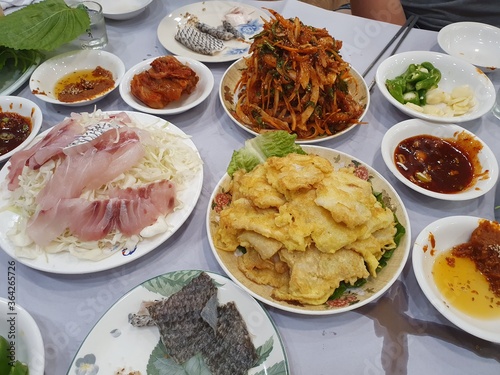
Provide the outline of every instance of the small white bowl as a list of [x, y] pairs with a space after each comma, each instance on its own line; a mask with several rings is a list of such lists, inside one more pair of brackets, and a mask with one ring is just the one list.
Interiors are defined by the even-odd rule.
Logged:
[[[9, 341], [15, 341], [15, 355], [17, 360], [28, 365], [30, 375], [44, 375], [45, 360], [43, 339], [39, 329], [33, 317], [22, 307], [16, 304], [14, 306], [12, 302], [4, 298], [0, 298], [0, 314], [2, 318], [0, 322], [0, 334]], [[15, 338], [8, 338], [9, 334], [15, 335]], [[15, 312], [15, 315], [8, 315], [9, 312]], [[8, 321], [11, 316], [15, 320]]]
[[184, 112], [194, 107], [204, 101], [208, 96], [212, 90], [214, 85], [214, 78], [212, 73], [208, 67], [202, 63], [191, 58], [179, 56], [174, 57], [183, 64], [187, 65], [199, 76], [199, 80], [194, 91], [188, 95], [182, 95], [179, 100], [169, 103], [166, 107], [159, 109], [148, 107], [131, 93], [130, 85], [132, 80], [135, 75], [151, 69], [151, 63], [159, 57], [152, 58], [143, 61], [137, 64], [127, 71], [124, 76], [120, 85], [119, 91], [122, 98], [129, 106], [139, 111], [156, 115], [172, 115]]
[[31, 101], [22, 97], [12, 96], [0, 96], [0, 112], [13, 112], [25, 117], [30, 118], [32, 123], [32, 130], [28, 137], [16, 148], [0, 156], [0, 163], [8, 159], [15, 153], [27, 147], [37, 135], [41, 128], [43, 120], [43, 115], [41, 110], [38, 105]]
[[[30, 89], [38, 98], [49, 103], [70, 106], [80, 106], [92, 104], [103, 98], [118, 87], [125, 72], [125, 66], [121, 59], [115, 55], [106, 51], [100, 50], [76, 50], [59, 55], [51, 58], [42, 63], [33, 73], [30, 79]], [[92, 99], [73, 102], [61, 102], [55, 97], [54, 90], [57, 81], [68, 74], [81, 70], [95, 69], [98, 65], [112, 73], [115, 84], [113, 88]]]
[[[455, 124], [441, 124], [433, 123], [418, 119], [411, 119], [399, 123], [390, 128], [385, 134], [381, 143], [381, 151], [384, 162], [392, 173], [404, 184], [414, 190], [427, 196], [443, 200], [458, 201], [473, 199], [483, 195], [494, 187], [498, 178], [498, 163], [492, 151], [483, 141], [467, 130]], [[406, 178], [397, 168], [394, 161], [394, 152], [399, 143], [407, 138], [419, 135], [432, 135], [438, 137], [450, 139], [456, 138], [457, 134], [461, 132], [465, 132], [481, 142], [483, 147], [478, 155], [483, 171], [488, 171], [483, 178], [478, 178], [472, 186], [465, 190], [457, 193], [450, 194], [440, 193], [425, 189], [415, 184]]]
[[439, 252], [447, 251], [455, 246], [469, 241], [471, 233], [477, 228], [481, 219], [477, 217], [465, 216], [450, 216], [433, 222], [423, 229], [416, 239], [413, 247], [412, 256], [413, 269], [418, 283], [424, 294], [434, 307], [446, 318], [451, 322], [468, 333], [485, 340], [492, 342], [500, 343], [500, 319], [481, 319], [470, 316], [458, 310], [448, 303], [436, 286], [432, 272], [434, 262]]
[[[424, 119], [429, 121], [445, 123], [459, 123], [473, 120], [479, 118], [490, 111], [495, 102], [496, 95], [496, 91], [490, 79], [480, 70], [471, 64], [459, 58], [441, 53], [429, 51], [413, 51], [397, 54], [392, 56], [383, 61], [379, 66], [376, 73], [376, 82], [379, 89], [388, 101], [394, 106], [411, 117]], [[473, 90], [475, 97], [476, 104], [470, 111], [463, 115], [450, 117], [443, 117], [421, 113], [399, 102], [391, 95], [386, 87], [385, 83], [387, 79], [392, 79], [404, 73], [410, 64], [419, 64], [426, 61], [432, 63], [435, 67], [441, 71], [442, 78], [438, 84], [438, 88], [446, 92], [450, 92], [458, 86], [467, 85]]]
[[142, 13], [146, 8], [153, 0], [98, 0], [97, 2], [101, 4], [103, 11], [104, 17], [115, 20], [125, 20], [130, 19]]
[[458, 22], [447, 25], [440, 30], [438, 34], [438, 43], [442, 50], [448, 54], [462, 59], [476, 66], [486, 73], [492, 72], [500, 68], [500, 28], [491, 25], [475, 22]]

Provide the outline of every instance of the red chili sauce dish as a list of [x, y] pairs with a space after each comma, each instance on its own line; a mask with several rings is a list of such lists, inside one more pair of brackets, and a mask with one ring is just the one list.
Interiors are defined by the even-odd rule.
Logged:
[[0, 107], [0, 156], [8, 153], [20, 145], [30, 135], [32, 128], [32, 123], [30, 118], [18, 114], [14, 112], [2, 112]]
[[434, 192], [448, 194], [459, 193], [472, 187], [479, 178], [487, 178], [489, 171], [483, 171], [478, 155], [483, 146], [474, 136], [463, 131], [456, 134], [454, 138], [442, 138], [431, 135], [419, 135], [407, 138], [399, 143], [394, 152], [394, 159], [397, 170], [407, 179], [420, 187]]

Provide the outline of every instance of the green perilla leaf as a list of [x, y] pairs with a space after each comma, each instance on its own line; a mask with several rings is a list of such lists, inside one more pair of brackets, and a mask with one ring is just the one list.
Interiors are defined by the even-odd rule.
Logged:
[[86, 31], [90, 24], [90, 20], [87, 13], [84, 9], [70, 7], [62, 0], [44, 0], [42, 2], [31, 4], [4, 17], [0, 17], [0, 46], [8, 47], [16, 50], [43, 50], [48, 51], [56, 49], [62, 45], [71, 41]]

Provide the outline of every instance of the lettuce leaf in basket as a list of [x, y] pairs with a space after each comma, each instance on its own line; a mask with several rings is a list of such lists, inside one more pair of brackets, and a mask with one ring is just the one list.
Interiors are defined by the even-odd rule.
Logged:
[[85, 10], [77, 7], [73, 8], [67, 5], [64, 0], [45, 0], [38, 3], [34, 3], [27, 6], [6, 16], [0, 18], [0, 46], [7, 47], [16, 50], [43, 50], [48, 51], [56, 49], [64, 44], [73, 40], [87, 30], [90, 24], [89, 16]]
[[263, 162], [268, 158], [274, 156], [280, 157], [285, 156], [291, 153], [307, 154], [299, 145], [295, 144], [296, 135], [280, 130], [278, 131], [270, 131], [259, 135], [251, 139], [245, 141], [245, 146], [238, 150], [234, 151], [227, 170], [228, 175], [232, 176], [238, 169], [243, 169], [249, 172], [255, 168], [259, 164]]

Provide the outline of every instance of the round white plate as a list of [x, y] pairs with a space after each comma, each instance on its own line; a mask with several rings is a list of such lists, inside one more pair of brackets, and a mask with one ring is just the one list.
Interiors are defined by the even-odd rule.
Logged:
[[[254, 135], [258, 135], [258, 133], [242, 122], [235, 116], [236, 106], [240, 90], [235, 91], [235, 88], [240, 80], [242, 75], [242, 69], [246, 69], [245, 60], [241, 58], [230, 66], [225, 72], [220, 83], [219, 92], [219, 98], [226, 113], [235, 124], [244, 130]], [[359, 73], [351, 66], [351, 70], [354, 81], [350, 81], [349, 86], [349, 90], [354, 99], [363, 105], [365, 108], [359, 119], [360, 123], [367, 112], [370, 104], [370, 94], [366, 83]], [[341, 136], [346, 133], [355, 128], [358, 124], [354, 124], [341, 131], [330, 136], [319, 137], [310, 139], [297, 139], [296, 143], [302, 144], [313, 143], [317, 143]]]
[[[473, 199], [482, 196], [494, 187], [498, 178], [498, 163], [494, 154], [490, 148], [479, 138], [469, 131], [455, 124], [437, 124], [418, 119], [411, 119], [399, 123], [391, 127], [385, 134], [381, 143], [381, 152], [385, 163], [389, 169], [402, 183], [416, 191], [431, 197], [444, 200], [457, 201]], [[451, 139], [455, 138], [459, 132], [464, 132], [472, 136], [480, 142], [483, 147], [478, 156], [483, 171], [486, 171], [484, 178], [477, 179], [476, 183], [464, 191], [452, 194], [440, 193], [425, 189], [413, 183], [402, 175], [397, 168], [394, 162], [394, 151], [400, 142], [410, 137], [424, 134]]]
[[[76, 50], [53, 57], [47, 60], [37, 67], [31, 76], [30, 81], [30, 89], [39, 99], [52, 104], [58, 104], [68, 106], [81, 106], [94, 103], [106, 96], [118, 86], [125, 72], [125, 68], [124, 64], [120, 58], [113, 54], [103, 50]], [[113, 88], [97, 97], [87, 100], [83, 100], [69, 103], [60, 101], [55, 97], [54, 90], [56, 82], [67, 74], [80, 70], [95, 69], [98, 65], [112, 73], [115, 84]]]
[[169, 103], [165, 108], [159, 109], [151, 108], [147, 106], [135, 97], [131, 92], [130, 85], [132, 80], [135, 75], [150, 69], [150, 65], [157, 57], [145, 60], [137, 64], [126, 72], [120, 84], [119, 92], [122, 98], [129, 106], [139, 111], [157, 115], [169, 115], [178, 114], [194, 107], [204, 101], [212, 91], [214, 84], [214, 78], [212, 73], [206, 65], [196, 60], [186, 57], [176, 56], [177, 60], [183, 64], [188, 65], [200, 78], [194, 91], [188, 95], [182, 95], [179, 100]]
[[[10, 341], [15, 341], [15, 352], [16, 360], [28, 365], [29, 371], [29, 375], [43, 375], [45, 364], [45, 354], [43, 341], [41, 333], [37, 324], [31, 315], [22, 307], [7, 299], [0, 297], [0, 315], [2, 318], [0, 321], [0, 335]], [[9, 271], [9, 265], [5, 264], [5, 272], [6, 281]], [[11, 324], [9, 318], [13, 319]], [[4, 288], [8, 288], [7, 283]], [[15, 272], [11, 269], [10, 272]]]
[[105, 18], [117, 20], [124, 20], [132, 18], [142, 13], [146, 8], [153, 0], [118, 0], [120, 1], [112, 0], [97, 0], [98, 3], [100, 3], [103, 9], [103, 13]]
[[40, 130], [43, 120], [43, 115], [41, 110], [38, 105], [31, 101], [22, 97], [14, 96], [0, 96], [0, 112], [13, 112], [25, 117], [31, 118], [32, 128], [31, 132], [29, 135], [18, 147], [7, 153], [0, 155], [0, 163], [8, 159], [15, 153], [27, 147], [34, 139]]
[[[489, 112], [495, 103], [496, 91], [490, 79], [481, 71], [471, 64], [460, 58], [436, 52], [428, 51], [413, 51], [397, 54], [392, 56], [383, 61], [379, 66], [376, 73], [376, 80], [377, 86], [384, 96], [390, 103], [401, 111], [409, 116], [435, 122], [448, 123], [459, 123], [477, 119]], [[473, 91], [475, 96], [476, 104], [470, 111], [463, 115], [448, 117], [443, 117], [421, 113], [399, 102], [391, 95], [386, 87], [385, 83], [387, 79], [392, 79], [404, 73], [410, 64], [419, 64], [426, 61], [432, 63], [435, 67], [441, 71], [442, 78], [438, 84], [438, 88], [446, 92], [450, 92], [456, 87], [464, 85], [468, 85]]]
[[369, 277], [366, 283], [359, 288], [349, 289], [349, 300], [341, 299], [337, 308], [327, 304], [316, 306], [302, 306], [276, 300], [271, 296], [272, 288], [268, 286], [260, 285], [249, 280], [239, 269], [237, 263], [237, 258], [233, 252], [223, 251], [215, 247], [213, 240], [213, 234], [216, 229], [215, 212], [212, 205], [217, 194], [223, 191], [227, 191], [231, 178], [226, 173], [217, 184], [210, 198], [206, 216], [206, 228], [211, 249], [220, 265], [233, 281], [257, 299], [273, 307], [286, 311], [309, 315], [331, 315], [353, 310], [373, 301], [386, 292], [399, 276], [405, 266], [411, 246], [411, 231], [409, 218], [403, 202], [395, 190], [384, 177], [374, 169], [351, 156], [336, 150], [318, 146], [305, 145], [301, 147], [307, 152], [316, 154], [329, 160], [336, 169], [354, 164], [358, 168], [365, 168], [370, 177], [374, 192], [382, 193], [385, 204], [395, 213], [400, 223], [404, 227], [406, 232], [402, 237], [398, 247], [376, 278]]
[[[243, 56], [247, 55], [251, 42], [251, 37], [259, 33], [263, 28], [263, 22], [261, 18], [267, 19], [271, 18], [265, 12], [252, 6], [241, 3], [229, 1], [208, 1], [187, 5], [175, 10], [167, 16], [158, 24], [157, 35], [160, 42], [167, 50], [174, 54], [189, 57], [199, 61], [208, 62], [216, 62], [233, 61]], [[213, 55], [206, 55], [198, 53], [189, 49], [174, 39], [174, 37], [179, 27], [183, 27], [190, 18], [197, 17], [199, 21], [214, 27], [221, 25], [224, 15], [235, 7], [240, 7], [253, 18], [246, 24], [236, 27], [245, 35], [245, 41], [235, 40], [224, 41], [226, 49]]]
[[500, 68], [500, 28], [490, 25], [477, 22], [458, 22], [447, 25], [438, 32], [438, 43], [442, 50], [450, 55], [460, 58], [478, 67], [486, 73], [492, 72]]
[[451, 322], [468, 333], [488, 341], [500, 343], [500, 319], [480, 319], [472, 317], [456, 309], [448, 303], [440, 292], [435, 284], [432, 272], [434, 262], [438, 254], [443, 251], [447, 251], [456, 245], [469, 241], [471, 233], [478, 227], [480, 218], [468, 216], [452, 216], [440, 219], [428, 225], [416, 238], [412, 253], [412, 260], [414, 272], [419, 285], [425, 295], [434, 307], [446, 318]]
[[[195, 277], [199, 275], [201, 271], [189, 271], [185, 270], [167, 273], [153, 278], [140, 284], [125, 295], [109, 309], [97, 323], [82, 344], [75, 356], [68, 373], [73, 374], [77, 373], [79, 368], [97, 369], [104, 374], [115, 374], [118, 370], [123, 368], [127, 374], [132, 371], [138, 371], [142, 374], [150, 374], [146, 370], [151, 354], [154, 360], [154, 351], [160, 340], [158, 328], [154, 326], [146, 327], [133, 327], [128, 320], [128, 315], [139, 310], [141, 302], [166, 298], [178, 291]], [[230, 280], [218, 274], [206, 272], [217, 284], [219, 304], [224, 304], [230, 301], [234, 301], [244, 320], [255, 347], [258, 348], [266, 343], [270, 344], [269, 355], [262, 364], [249, 370], [248, 374], [289, 374], [288, 364], [284, 347], [276, 327], [267, 312], [262, 308], [260, 304]], [[178, 366], [166, 367], [174, 361], [163, 358], [164, 365], [161, 374], [166, 375], [180, 374]], [[199, 368], [188, 373], [192, 375], [208, 374]]]
[[[7, 237], [7, 233], [19, 216], [11, 211], [4, 210], [0, 212], [0, 246], [8, 255], [29, 267], [43, 271], [61, 274], [83, 274], [110, 269], [133, 261], [152, 251], [172, 236], [181, 226], [189, 216], [194, 208], [200, 195], [203, 181], [203, 171], [201, 167], [199, 172], [191, 183], [186, 183], [187, 189], [177, 192], [178, 199], [183, 202], [182, 208], [169, 214], [167, 220], [169, 227], [168, 231], [150, 238], [146, 238], [138, 244], [136, 250], [132, 253], [126, 253], [118, 252], [104, 259], [97, 261], [79, 259], [68, 253], [46, 254], [35, 259], [29, 259], [16, 256], [15, 248]], [[5, 207], [11, 194], [4, 181], [8, 172], [9, 163], [8, 161], [0, 171], [0, 207]], [[137, 112], [126, 112], [132, 117], [145, 126], [155, 126], [155, 123], [164, 123], [164, 120], [154, 116]], [[170, 122], [168, 128], [170, 132], [185, 136], [185, 133]], [[197, 151], [196, 145], [186, 136], [184, 142], [190, 147]]]

